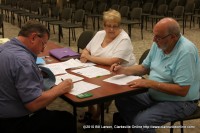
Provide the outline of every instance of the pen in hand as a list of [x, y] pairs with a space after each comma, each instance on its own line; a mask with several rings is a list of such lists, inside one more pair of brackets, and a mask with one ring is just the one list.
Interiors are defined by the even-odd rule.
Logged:
[[118, 62], [113, 68], [112, 72], [113, 70], [113, 72], [116, 71], [116, 69], [115, 71], [116, 66], [120, 65], [120, 62]]

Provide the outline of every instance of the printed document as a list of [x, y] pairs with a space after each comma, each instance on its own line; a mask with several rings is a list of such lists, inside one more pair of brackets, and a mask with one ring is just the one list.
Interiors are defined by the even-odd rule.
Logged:
[[71, 74], [67, 73], [67, 74], [56, 76], [56, 80], [55, 84], [58, 85], [61, 81], [62, 83], [62, 78], [63, 80], [68, 79], [72, 79], [72, 82], [74, 82], [82, 80], [84, 78]]
[[61, 64], [63, 64], [66, 70], [67, 69], [74, 68], [85, 67], [95, 65], [94, 63], [82, 63], [80, 60], [76, 59], [72, 59], [74, 58], [70, 59], [64, 62], [61, 62]]
[[83, 81], [79, 81], [75, 83], [74, 82], [74, 87], [73, 88], [69, 93], [73, 95], [78, 95], [85, 92], [95, 89], [99, 87], [100, 87], [100, 86], [93, 84]]
[[64, 67], [61, 63], [54, 63], [50, 64], [43, 65], [43, 66], [49, 68], [52, 72], [54, 75], [63, 74], [67, 73]]
[[127, 85], [127, 83], [131, 81], [136, 79], [140, 79], [142, 77], [136, 76], [129, 76], [122, 74], [118, 75], [116, 75], [112, 77], [108, 78], [104, 80], [103, 81], [115, 84], [120, 85]]
[[74, 70], [72, 72], [82, 75], [86, 77], [91, 78], [101, 76], [110, 74], [110, 71], [107, 70], [99, 67], [94, 66], [90, 66], [90, 67], [83, 68]]

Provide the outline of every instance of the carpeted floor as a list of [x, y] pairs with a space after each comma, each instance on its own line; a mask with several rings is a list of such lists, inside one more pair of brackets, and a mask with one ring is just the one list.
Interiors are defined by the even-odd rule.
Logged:
[[[151, 47], [153, 34], [152, 33], [151, 25], [149, 22], [148, 27], [148, 29], [143, 31], [144, 35], [144, 39], [142, 40], [141, 41], [140, 30], [138, 26], [136, 26], [132, 28], [132, 38], [131, 36], [132, 43], [134, 47], [134, 52], [137, 58], [138, 59], [139, 59], [143, 52], [147, 49]], [[190, 30], [188, 25], [185, 29], [185, 36], [195, 43], [199, 50], [200, 48], [200, 29], [197, 23], [195, 27], [194, 25]], [[48, 106], [49, 109], [66, 110], [72, 112], [72, 108], [69, 104], [62, 100], [63, 99], [57, 98], [53, 103]], [[68, 47], [68, 30], [64, 30], [64, 38], [61, 39], [61, 43], [58, 43], [58, 36], [57, 27], [55, 27], [55, 35], [53, 32], [51, 26], [51, 34], [50, 41], [52, 41], [60, 45]], [[17, 22], [15, 26], [7, 22], [4, 22], [5, 30], [5, 37], [7, 38], [11, 38], [17, 36], [19, 29], [17, 26]], [[184, 122], [185, 127], [186, 126], [190, 126], [191, 127], [184, 128], [185, 133], [195, 133], [199, 132], [200, 124], [199, 126], [200, 120], [191, 120], [193, 121], [188, 121]], [[105, 113], [105, 125], [111, 125], [112, 123], [112, 117], [113, 113], [117, 111], [114, 105], [114, 103], [113, 102], [109, 109], [109, 113]], [[97, 133], [101, 130], [99, 129], [83, 130], [82, 128], [83, 124], [78, 123], [78, 133]], [[167, 133], [169, 132], [169, 128], [165, 127], [167, 128], [156, 129], [158, 133]], [[71, 39], [71, 48], [77, 51], [76, 42]], [[78, 108], [78, 114], [79, 116], [83, 114], [86, 109], [87, 108]], [[82, 29], [77, 29], [76, 32], [77, 39], [82, 31]], [[92, 26], [89, 22], [89, 26], [87, 30], [92, 30]], [[180, 129], [176, 128], [178, 129], [174, 129], [175, 133], [179, 133]], [[126, 26], [122, 26], [125, 30], [126, 31], [127, 31], [127, 27]], [[177, 127], [180, 123], [176, 123]], [[169, 123], [165, 124], [169, 126]]]

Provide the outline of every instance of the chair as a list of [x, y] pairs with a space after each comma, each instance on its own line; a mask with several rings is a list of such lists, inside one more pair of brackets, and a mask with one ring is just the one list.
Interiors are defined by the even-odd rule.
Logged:
[[88, 15], [91, 14], [93, 9], [94, 3], [93, 1], [87, 1], [84, 6], [85, 14], [84, 20], [85, 22], [86, 28], [88, 28]]
[[39, 20], [43, 18], [48, 18], [49, 16], [49, 4], [43, 4], [42, 3], [41, 8], [40, 14], [33, 14], [29, 16], [29, 19], [38, 19]]
[[60, 27], [61, 25], [61, 29], [64, 28], [68, 29], [69, 31], [69, 47], [70, 45], [70, 32], [72, 29], [72, 37], [75, 41], [76, 40], [75, 29], [76, 28], [83, 28], [83, 32], [84, 30], [84, 15], [85, 11], [83, 9], [79, 9], [77, 10], [76, 10], [73, 18], [71, 23], [66, 22], [61, 24]]
[[3, 22], [4, 16], [3, 14], [0, 14], [0, 27], [1, 31], [0, 32], [0, 36], [1, 34], [3, 39], [4, 37], [4, 26]]
[[142, 8], [134, 8], [130, 13], [130, 19], [128, 20], [123, 19], [121, 22], [121, 24], [124, 24], [128, 26], [128, 33], [131, 38], [131, 29], [132, 25], [137, 25], [135, 24], [140, 25], [141, 33], [141, 37], [143, 40], [143, 25], [142, 12]]
[[98, 31], [100, 27], [99, 23], [100, 19], [101, 16], [102, 18], [103, 12], [106, 10], [107, 4], [103, 2], [99, 4], [97, 10], [97, 12], [95, 13], [93, 13], [87, 16], [92, 18], [93, 27], [94, 31], [96, 26], [95, 25], [95, 20], [97, 17], [98, 29], [97, 29]]
[[140, 5], [139, 1], [133, 1], [130, 6], [130, 10], [134, 9], [135, 8], [140, 7]]
[[124, 19], [128, 19], [129, 11], [129, 6], [121, 6], [121, 7], [119, 11], [121, 15], [121, 18]]
[[59, 7], [55, 6], [56, 7], [52, 7], [51, 10], [50, 16], [46, 18], [41, 18], [40, 21], [45, 22], [45, 25], [48, 26], [49, 31], [50, 31], [49, 22], [54, 21], [58, 21], [59, 19], [60, 11]]
[[178, 1], [180, 0], [171, 0], [170, 4], [169, 2], [168, 11], [168, 16], [172, 16], [174, 8], [178, 5]]
[[65, 23], [71, 19], [72, 13], [72, 8], [64, 8], [61, 14], [61, 16], [60, 20], [52, 21], [49, 22], [48, 25], [53, 25], [53, 28], [55, 24], [56, 25], [58, 26], [58, 40], [60, 44], [61, 38], [60, 40], [61, 35], [63, 37], [62, 29], [61, 25]]
[[77, 52], [80, 53], [80, 49], [84, 49], [93, 37], [94, 35], [94, 31], [83, 31], [79, 37], [77, 43]]
[[148, 49], [144, 51], [139, 60], [139, 64], [142, 64], [143, 61], [147, 56], [150, 50], [151, 49]]
[[153, 3], [145, 3], [142, 8], [142, 15], [143, 21], [145, 18], [146, 26], [146, 30], [147, 28], [147, 24], [148, 16], [152, 14], [151, 13], [153, 9]]
[[185, 28], [184, 24], [185, 20], [184, 19], [184, 6], [176, 6], [173, 11], [173, 15], [172, 15], [174, 19], [178, 21], [182, 21], [183, 35], [184, 33], [184, 26]]
[[163, 4], [166, 4], [166, 0], [158, 0], [155, 5], [153, 11], [153, 12], [155, 15], [158, 11], [159, 6]]
[[157, 10], [156, 15], [151, 15], [147, 17], [150, 18], [152, 21], [152, 27], [153, 29], [154, 20], [155, 20], [157, 24], [157, 21], [163, 18], [167, 15], [168, 5], [164, 4], [161, 5], [160, 4]]
[[[175, 125], [174, 124], [174, 123], [179, 122], [180, 122], [181, 126], [183, 126], [183, 122], [188, 120], [192, 120], [199, 119], [200, 117], [200, 106], [198, 106], [196, 111], [191, 115], [186, 117], [185, 118], [174, 121], [171, 122], [171, 126]], [[173, 128], [170, 128], [170, 133], [173, 133]], [[181, 133], [184, 133], [184, 129], [183, 131], [184, 128], [181, 128]]]
[[41, 4], [42, 3], [36, 2], [32, 2], [32, 3], [30, 7], [30, 11], [28, 12], [22, 13], [17, 16], [20, 17], [20, 20], [22, 16], [24, 20], [24, 24], [26, 22], [28, 18], [31, 19], [33, 19], [30, 17], [35, 16], [39, 16], [39, 11]]
[[185, 6], [184, 17], [185, 17], [184, 21], [185, 19], [185, 24], [184, 22], [186, 28], [187, 17], [190, 17], [190, 28], [191, 30], [191, 25], [194, 13], [195, 7], [195, 3], [193, 2], [188, 2]]

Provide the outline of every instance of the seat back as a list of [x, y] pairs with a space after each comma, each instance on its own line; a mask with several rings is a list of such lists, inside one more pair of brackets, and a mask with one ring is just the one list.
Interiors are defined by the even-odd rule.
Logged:
[[140, 7], [136, 8], [133, 8], [131, 12], [130, 13], [130, 19], [133, 20], [137, 19], [140, 23], [141, 22], [142, 14], [142, 8], [138, 8]]
[[91, 40], [92, 39], [94, 35], [94, 31], [83, 31], [79, 37], [77, 43], [78, 50], [77, 50], [79, 54], [79, 49], [84, 49]]
[[87, 1], [84, 6], [84, 9], [86, 13], [91, 13], [93, 8], [94, 2], [92, 1]]
[[151, 49], [146, 49], [148, 50], [145, 50], [143, 54], [141, 56], [139, 60], [139, 64], [142, 64], [143, 61], [147, 56], [150, 50]]
[[180, 17], [184, 15], [184, 6], [176, 6], [173, 11], [173, 17], [177, 17], [176, 18]]
[[151, 14], [153, 7], [153, 3], [145, 3], [142, 8], [143, 9], [143, 13]]
[[44, 16], [49, 16], [49, 4], [42, 4], [41, 7], [41, 15]]
[[185, 13], [194, 13], [195, 5], [196, 4], [192, 2], [188, 2], [185, 6]]
[[123, 6], [121, 7], [119, 12], [120, 12], [122, 18], [126, 18], [127, 19], [128, 18], [129, 10], [129, 6]]
[[131, 11], [133, 8], [136, 8], [140, 6], [140, 5], [139, 1], [133, 1], [130, 6]]
[[159, 5], [157, 12], [157, 15], [163, 15], [163, 16], [167, 15], [168, 5], [164, 4], [160, 5]]
[[70, 19], [71, 19], [72, 13], [72, 8], [64, 8], [61, 14], [61, 16], [60, 20], [67, 21]]
[[83, 22], [84, 18], [84, 16], [85, 10], [81, 9], [79, 9], [75, 11], [74, 18], [73, 17], [74, 22], [80, 23], [78, 22]]
[[106, 11], [107, 4], [103, 2], [99, 4], [97, 12], [98, 14], [102, 15], [104, 11]]
[[112, 4], [110, 8], [115, 10], [118, 11], [119, 11], [119, 7], [121, 7], [117, 4], [113, 4], [113, 6]]

